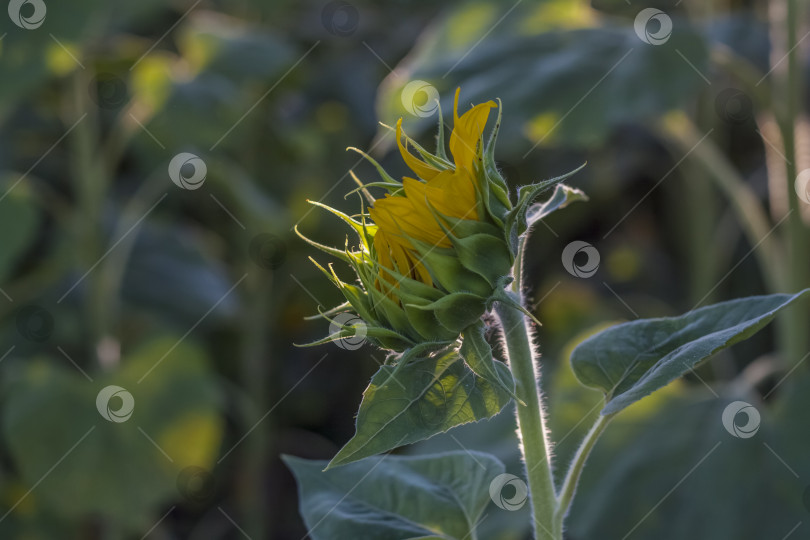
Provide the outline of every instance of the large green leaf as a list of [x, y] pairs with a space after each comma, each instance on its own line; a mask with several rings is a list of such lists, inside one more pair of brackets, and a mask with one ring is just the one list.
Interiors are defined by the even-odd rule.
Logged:
[[223, 265], [214, 259], [203, 243], [189, 231], [181, 228], [172, 229], [164, 225], [146, 221], [140, 226], [123, 278], [123, 298], [130, 305], [140, 309], [147, 309], [164, 314], [171, 314], [181, 327], [188, 327], [198, 322], [201, 314], [212, 308], [211, 313], [201, 322], [204, 326], [215, 325], [235, 315], [240, 306], [239, 289], [228, 293], [235, 283], [228, 275]]
[[[425, 439], [459, 425], [493, 417], [512, 399], [502, 385], [493, 385], [477, 375], [459, 358], [458, 353], [452, 352], [412, 361], [393, 375], [395, 366], [382, 366], [374, 376], [365, 392], [357, 417], [355, 436], [340, 450], [330, 463], [329, 467], [341, 465]], [[502, 381], [511, 380], [511, 375], [504, 363], [496, 362], [494, 368]]]
[[[111, 374], [88, 373], [87, 379], [64, 359], [26, 361], [9, 392], [3, 413], [3, 432], [24, 489], [14, 501], [26, 502], [22, 494], [34, 485], [37, 508], [68, 519], [81, 519], [91, 515], [112, 519], [128, 531], [143, 531], [154, 522], [155, 514], [163, 504], [189, 496], [180, 473], [189, 467], [211, 469], [219, 447], [223, 427], [219, 410], [222, 404], [219, 390], [207, 366], [204, 352], [188, 341], [167, 338], [152, 341], [122, 361], [122, 368]], [[98, 394], [112, 384], [130, 393], [135, 404], [130, 417], [114, 414], [125, 405], [124, 393], [107, 394], [106, 408], [98, 403]], [[71, 358], [81, 362], [80, 357], [72, 351]], [[115, 421], [105, 420], [104, 412]], [[11, 357], [4, 362], [17, 362]], [[25, 507], [21, 503], [14, 511]]]
[[417, 457], [383, 456], [372, 457], [340, 468], [322, 472], [326, 461], [311, 461], [285, 456], [284, 460], [298, 479], [300, 510], [313, 540], [326, 539], [400, 540], [409, 539], [473, 539], [476, 524], [490, 500], [489, 487], [493, 479], [504, 472], [504, 465], [491, 455], [469, 451], [449, 453]]
[[591, 337], [576, 347], [571, 356], [572, 366], [577, 377], [584, 385], [600, 389], [607, 395], [603, 414], [615, 413], [664, 386], [693, 369], [716, 352], [748, 338], [768, 324], [780, 310], [799, 298], [810, 293], [808, 289], [794, 295], [780, 294], [751, 297], [729, 301], [698, 309], [677, 317], [633, 321], [612, 327]]
[[[712, 386], [722, 397], [716, 400], [699, 382], [694, 388], [703, 398], [688, 395], [667, 399], [644, 417], [619, 415], [600, 439], [586, 467], [568, 522], [571, 538], [690, 540], [737, 539], [741, 540], [782, 539], [801, 521], [806, 521], [789, 539], [808, 538], [807, 510], [803, 507], [802, 496], [808, 472], [806, 416], [783, 433], [778, 418], [752, 396], [725, 395], [723, 387], [713, 381]], [[756, 435], [749, 439], [737, 439], [725, 430], [721, 419], [725, 407], [738, 398], [753, 401], [762, 414], [762, 422]], [[629, 494], [618, 498], [617, 493]]]
[[[405, 128], [434, 129], [434, 117], [417, 119], [407, 110], [425, 98], [424, 92], [414, 96], [406, 86], [412, 81], [425, 81], [439, 90], [443, 110], [451, 110], [455, 87], [462, 87], [460, 107], [500, 97], [504, 102], [503, 121], [511, 129], [501, 130], [500, 154], [513, 159], [524, 155], [530, 145], [541, 143], [591, 145], [602, 143], [617, 125], [657, 117], [690, 102], [706, 84], [702, 77], [708, 72], [708, 51], [703, 35], [685, 19], [673, 17], [673, 30], [667, 41], [658, 46], [645, 43], [635, 32], [632, 19], [612, 19], [599, 27], [589, 27], [597, 18], [586, 2], [566, 0], [542, 0], [517, 6], [507, 13], [486, 2], [471, 2], [458, 7], [423, 37], [418, 48], [396, 70], [397, 76], [389, 77], [381, 87], [378, 96], [378, 117], [387, 124], [402, 116], [412, 123]], [[555, 17], [568, 11], [571, 15], [555, 21]]]

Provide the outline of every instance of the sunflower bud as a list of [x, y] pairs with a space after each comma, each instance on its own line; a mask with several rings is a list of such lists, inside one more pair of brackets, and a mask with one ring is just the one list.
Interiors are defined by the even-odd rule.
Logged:
[[[343, 293], [347, 302], [321, 315], [327, 318], [342, 311], [353, 311], [367, 323], [366, 336], [376, 345], [405, 355], [457, 346], [459, 337], [470, 343], [461, 348], [477, 358], [488, 358], [482, 348], [480, 319], [495, 301], [515, 303], [503, 290], [512, 280], [512, 270], [519, 248], [517, 240], [530, 225], [527, 216], [533, 198], [563, 178], [521, 188], [516, 205], [511, 204], [506, 183], [495, 164], [494, 150], [501, 117], [501, 106], [492, 101], [476, 105], [459, 117], [457, 89], [453, 112], [454, 125], [448, 143], [450, 156], [446, 153], [443, 121], [439, 110], [439, 130], [436, 153], [428, 152], [403, 132], [400, 118], [394, 131], [401, 156], [413, 173], [399, 181], [390, 176], [374, 159], [359, 151], [378, 170], [381, 181], [364, 184], [354, 177], [371, 206], [353, 217], [317, 203], [347, 223], [355, 232], [359, 243], [341, 250], [304, 240], [352, 265], [359, 284], [343, 282], [333, 270], [317, 265]], [[498, 117], [485, 145], [484, 131], [493, 108], [498, 108]], [[345, 328], [317, 343], [353, 336], [355, 328]], [[368, 188], [383, 188], [386, 192], [382, 198], [372, 199]]]

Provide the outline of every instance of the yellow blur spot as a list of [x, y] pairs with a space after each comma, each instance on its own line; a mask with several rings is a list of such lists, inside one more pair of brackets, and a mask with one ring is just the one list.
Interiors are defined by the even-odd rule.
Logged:
[[529, 120], [524, 129], [527, 136], [531, 140], [537, 143], [553, 141], [553, 134], [557, 127], [559, 120], [558, 114], [552, 112], [545, 112]]
[[137, 64], [133, 71], [132, 82], [133, 93], [136, 100], [151, 111], [159, 110], [165, 103], [170, 95], [172, 84], [172, 72], [173, 62], [169, 56], [158, 53], [152, 53]]
[[493, 22], [493, 18], [496, 12], [496, 6], [486, 3], [472, 4], [462, 9], [448, 22], [447, 27], [448, 47], [452, 49], [467, 45], [475, 39], [479, 39], [491, 26]]
[[684, 112], [678, 110], [674, 110], [667, 113], [662, 117], [660, 122], [665, 131], [675, 133], [683, 133], [684, 131], [689, 129], [691, 123], [688, 117]]
[[199, 73], [210, 64], [220, 50], [222, 41], [214, 35], [202, 32], [187, 32], [182, 35], [179, 42], [179, 47], [182, 52], [183, 57], [187, 60], [193, 73]]
[[631, 280], [637, 276], [642, 266], [642, 262], [640, 254], [634, 249], [627, 247], [621, 247], [611, 252], [608, 256], [606, 262], [607, 269], [614, 281], [622, 282], [626, 282]]
[[14, 507], [14, 513], [19, 516], [31, 517], [34, 513], [36, 508], [34, 493], [29, 493], [29, 489], [16, 480], [7, 484], [0, 497], [0, 504], [9, 508]]
[[71, 72], [79, 66], [76, 59], [79, 54], [78, 50], [70, 44], [62, 43], [63, 47], [54, 42], [46, 51], [45, 57], [46, 65], [51, 72], [58, 76], [62, 76]]
[[170, 424], [158, 437], [158, 444], [173, 459], [175, 467], [182, 468], [192, 465], [210, 469], [218, 452], [222, 437], [223, 427], [220, 417], [214, 411], [194, 411], [185, 414]]
[[589, 2], [566, 0], [549, 0], [538, 5], [532, 12], [522, 19], [519, 28], [519, 32], [525, 35], [532, 35], [552, 30], [583, 28], [595, 26], [596, 20], [594, 10], [590, 7]]

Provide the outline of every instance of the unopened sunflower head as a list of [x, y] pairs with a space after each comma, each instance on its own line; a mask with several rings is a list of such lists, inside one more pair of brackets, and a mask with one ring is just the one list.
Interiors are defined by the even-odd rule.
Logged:
[[[393, 178], [372, 158], [361, 152], [376, 168], [382, 181], [363, 184], [355, 177], [370, 205], [354, 217], [314, 202], [344, 220], [356, 233], [360, 243], [337, 249], [306, 240], [316, 247], [345, 261], [353, 267], [359, 283], [347, 283], [340, 279], [331, 267], [318, 266], [343, 293], [347, 302], [323, 314], [327, 319], [342, 311], [352, 311], [364, 320], [366, 337], [376, 345], [395, 351], [437, 349], [455, 344], [460, 335], [474, 327], [480, 329], [480, 319], [496, 300], [509, 301], [503, 290], [512, 280], [512, 269], [518, 249], [518, 239], [527, 229], [527, 211], [534, 197], [560, 179], [521, 188], [515, 206], [510, 202], [507, 185], [497, 168], [494, 158], [495, 144], [501, 116], [501, 107], [491, 100], [474, 106], [459, 117], [457, 89], [454, 102], [453, 127], [448, 144], [450, 155], [445, 152], [444, 126], [440, 111], [436, 153], [429, 152], [406, 135], [399, 120], [395, 129], [398, 147], [403, 159], [413, 173], [400, 181]], [[358, 330], [350, 326], [316, 343], [350, 337]], [[492, 112], [497, 108], [498, 116], [485, 144], [484, 133]], [[382, 198], [373, 199], [367, 188], [383, 188], [386, 192]]]

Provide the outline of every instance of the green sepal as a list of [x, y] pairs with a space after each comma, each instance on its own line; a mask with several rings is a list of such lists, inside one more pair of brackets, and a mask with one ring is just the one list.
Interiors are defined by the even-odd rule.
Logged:
[[346, 223], [354, 229], [361, 241], [366, 241], [365, 235], [368, 234], [367, 230], [376, 230], [376, 226], [370, 226], [356, 221], [346, 214], [329, 206], [316, 201], [308, 200], [308, 203], [318, 207], [324, 209], [343, 220]]
[[355, 147], [348, 147], [347, 150], [355, 152], [359, 154], [375, 167], [378, 173], [385, 183], [388, 183], [398, 185], [401, 187], [401, 183], [394, 178], [390, 176], [387, 172], [375, 159], [370, 156], [365, 152]]
[[427, 302], [435, 301], [442, 297], [444, 293], [436, 288], [419, 281], [409, 278], [404, 278], [400, 283], [399, 293], [402, 298], [413, 297], [424, 299]]
[[352, 308], [351, 304], [347, 301], [346, 302], [322, 312], [320, 312], [316, 315], [306, 316], [302, 318], [308, 321], [322, 319], [330, 317], [342, 312], [348, 311]]
[[486, 299], [474, 294], [465, 292], [457, 292], [448, 294], [439, 300], [430, 304], [424, 305], [408, 304], [416, 309], [425, 310], [432, 310], [441, 324], [449, 330], [460, 333], [466, 328], [479, 320], [486, 310]]
[[[441, 229], [451, 241], [460, 261], [465, 268], [474, 272], [487, 280], [488, 284], [493, 287], [502, 276], [510, 274], [514, 259], [499, 229], [491, 224], [470, 220], [455, 219], [447, 217], [431, 208]], [[448, 222], [446, 226], [442, 221]]]
[[584, 168], [586, 163], [576, 169], [558, 177], [548, 180], [520, 187], [518, 191], [518, 199], [514, 207], [507, 215], [505, 226], [513, 253], [516, 253], [518, 248], [518, 238], [525, 233], [528, 227], [526, 215], [535, 198], [552, 187]]
[[[500, 98], [497, 98], [498, 104], [498, 116], [494, 127], [490, 134], [484, 153], [484, 163], [487, 171], [494, 171], [495, 173], [490, 181], [498, 187], [504, 193], [508, 193], [508, 185], [498, 172], [494, 155], [495, 151], [496, 143], [502, 119], [502, 104]], [[511, 203], [507, 196], [502, 202], [511, 208]]]
[[482, 297], [489, 297], [492, 291], [492, 287], [484, 278], [473, 272], [464, 268], [453, 249], [441, 248], [413, 239], [409, 239], [416, 248], [434, 280], [438, 282], [444, 290], [449, 292], [462, 291], [467, 291]]
[[443, 113], [440, 102], [437, 99], [438, 115], [438, 132], [436, 138], [436, 155], [440, 158], [449, 163], [450, 161], [446, 153], [445, 132]]
[[531, 206], [526, 215], [527, 227], [531, 228], [537, 221], [541, 220], [556, 210], [564, 208], [573, 202], [589, 200], [586, 194], [580, 190], [563, 184], [558, 184], [555, 188], [553, 195], [544, 203], [537, 203]]
[[490, 180], [492, 174], [487, 172], [487, 176], [491, 192], [495, 197], [490, 197], [485, 201], [487, 204], [487, 212], [492, 221], [502, 228], [510, 210], [511, 210], [511, 204], [504, 204], [503, 201], [505, 198], [508, 202], [508, 192], [504, 191]]
[[501, 238], [485, 234], [477, 234], [463, 238], [451, 238], [459, 259], [464, 267], [483, 277], [494, 288], [500, 278], [510, 273], [514, 258], [511, 254], [505, 241]]
[[373, 287], [367, 290], [372, 303], [371, 307], [374, 312], [382, 315], [382, 319], [386, 321], [390, 326], [401, 333], [410, 337], [414, 337], [410, 331], [412, 329], [404, 310], [397, 303], [390, 299], [387, 295]]
[[310, 257], [310, 261], [340, 290], [344, 297], [351, 305], [355, 312], [365, 321], [373, 325], [376, 324], [376, 318], [371, 314], [373, 313], [366, 294], [357, 287], [346, 283], [339, 279], [330, 265], [330, 270], [327, 270], [314, 259]]
[[389, 190], [392, 194], [402, 190], [402, 184], [383, 182], [369, 182], [371, 183], [366, 183], [362, 186], [354, 189], [348, 192], [344, 195], [344, 199], [348, 198], [348, 196], [361, 191], [367, 188], [372, 187], [380, 187]]
[[[413, 347], [414, 343], [396, 332], [387, 328], [363, 325], [365, 329], [365, 335], [366, 339], [375, 341], [386, 340], [384, 341], [396, 340], [399, 344], [401, 348], [406, 350]], [[294, 346], [303, 348], [321, 345], [347, 338], [355, 337], [358, 325], [344, 326], [339, 331], [318, 340], [312, 342], [301, 344], [294, 344]]]
[[[452, 236], [461, 237], [471, 236], [477, 234], [488, 234], [494, 236], [502, 236], [502, 228], [487, 222], [476, 220], [464, 219], [447, 216], [438, 212], [432, 207], [428, 206], [440, 220], [437, 220], [445, 233], [451, 232]], [[444, 228], [445, 224], [447, 228]]]
[[425, 339], [433, 341], [453, 340], [457, 338], [458, 333], [447, 329], [439, 322], [434, 312], [426, 310], [419, 309], [413, 306], [426, 306], [443, 297], [443, 293], [434, 288], [430, 288], [439, 295], [428, 297], [410, 294], [404, 291], [400, 290], [400, 301], [402, 302], [405, 313], [414, 330]]
[[425, 339], [433, 341], [456, 340], [458, 333], [447, 329], [442, 326], [432, 311], [427, 311], [414, 308], [412, 305], [427, 305], [440, 299], [446, 294], [433, 287], [409, 278], [403, 278], [399, 283], [400, 287], [395, 293], [402, 304], [405, 314], [414, 330]]
[[491, 193], [495, 197], [489, 196], [485, 200], [488, 213], [493, 221], [502, 227], [507, 216], [512, 207], [509, 197], [509, 189], [506, 181], [498, 170], [494, 155], [497, 137], [501, 123], [502, 115], [502, 103], [498, 98], [498, 116], [483, 154], [483, 173]]
[[509, 371], [499, 373], [496, 367], [496, 361], [493, 356], [491, 347], [485, 338], [485, 326], [481, 320], [465, 329], [462, 334], [463, 339], [459, 352], [461, 356], [473, 372], [490, 383], [500, 387], [519, 403], [525, 406], [525, 402], [518, 397], [515, 392], [515, 382]]

